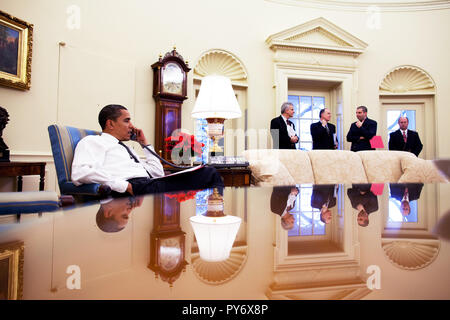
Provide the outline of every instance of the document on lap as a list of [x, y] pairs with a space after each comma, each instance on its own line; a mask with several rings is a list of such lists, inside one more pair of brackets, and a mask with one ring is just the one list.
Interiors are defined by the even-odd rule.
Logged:
[[202, 165], [200, 165], [190, 168], [180, 171], [167, 175], [159, 177], [155, 177], [151, 179], [158, 179], [165, 178], [171, 176], [177, 175], [189, 172], [195, 171], [205, 166], [203, 163]]

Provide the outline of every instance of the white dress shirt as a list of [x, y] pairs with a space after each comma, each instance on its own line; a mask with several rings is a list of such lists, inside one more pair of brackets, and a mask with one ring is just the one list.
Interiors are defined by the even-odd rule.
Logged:
[[164, 176], [164, 171], [160, 161], [145, 148], [144, 151], [146, 157], [145, 161], [140, 160], [138, 155], [130, 148], [130, 150], [140, 162], [135, 162], [125, 148], [119, 144], [119, 140], [110, 134], [103, 133], [99, 136], [93, 135], [86, 136], [77, 144], [72, 165], [72, 181], [76, 186], [86, 183], [99, 183], [107, 185], [113, 190], [121, 193], [125, 192], [128, 186], [128, 179], [142, 177], [149, 177], [148, 173], [153, 177], [159, 177]]

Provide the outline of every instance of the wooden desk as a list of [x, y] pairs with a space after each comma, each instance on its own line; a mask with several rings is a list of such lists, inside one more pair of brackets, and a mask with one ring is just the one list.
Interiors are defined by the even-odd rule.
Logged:
[[23, 180], [22, 176], [27, 175], [39, 175], [40, 177], [39, 190], [42, 191], [44, 190], [45, 175], [45, 168], [46, 162], [0, 162], [0, 177], [18, 177], [18, 191], [22, 191], [23, 184]]
[[[250, 186], [251, 169], [244, 167], [233, 167], [229, 168], [225, 168], [217, 169], [218, 173], [220, 174], [224, 181], [225, 186], [232, 186], [237, 187]], [[182, 170], [182, 169], [175, 168], [165, 165], [164, 166], [164, 170], [168, 173], [173, 173]]]

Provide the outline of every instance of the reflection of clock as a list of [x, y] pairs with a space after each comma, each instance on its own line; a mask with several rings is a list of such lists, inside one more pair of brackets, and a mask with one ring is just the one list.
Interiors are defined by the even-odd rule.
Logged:
[[153, 83], [153, 96], [155, 100], [156, 107], [155, 124], [155, 148], [157, 152], [161, 152], [162, 156], [166, 159], [171, 160], [170, 155], [164, 146], [164, 139], [172, 135], [172, 132], [181, 128], [181, 109], [183, 101], [187, 98], [187, 73], [191, 70], [187, 65], [181, 55], [175, 50], [166, 53], [164, 57], [160, 56], [159, 60], [152, 65], [154, 74]]
[[162, 72], [163, 92], [181, 95], [183, 86], [184, 73], [179, 65], [173, 62], [170, 62], [164, 66]]
[[157, 194], [153, 195], [154, 205], [153, 229], [150, 235], [150, 261], [148, 267], [155, 272], [156, 276], [167, 282], [172, 286], [174, 281], [178, 279], [187, 264], [185, 257], [185, 232], [182, 231], [180, 224], [180, 210], [179, 203], [174, 199], [167, 198], [164, 194]]

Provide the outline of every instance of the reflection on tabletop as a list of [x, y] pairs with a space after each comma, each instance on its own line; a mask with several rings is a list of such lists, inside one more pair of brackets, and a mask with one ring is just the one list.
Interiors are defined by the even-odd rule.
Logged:
[[449, 187], [445, 184], [347, 184], [325, 185], [300, 184], [291, 186], [209, 189], [102, 200], [49, 211], [37, 206], [35, 212], [9, 212], [0, 215], [0, 263], [15, 256], [18, 262], [2, 269], [6, 278], [18, 284], [4, 297], [30, 299], [285, 299], [450, 299], [450, 280], [445, 276], [450, 265], [450, 205], [446, 196]]

